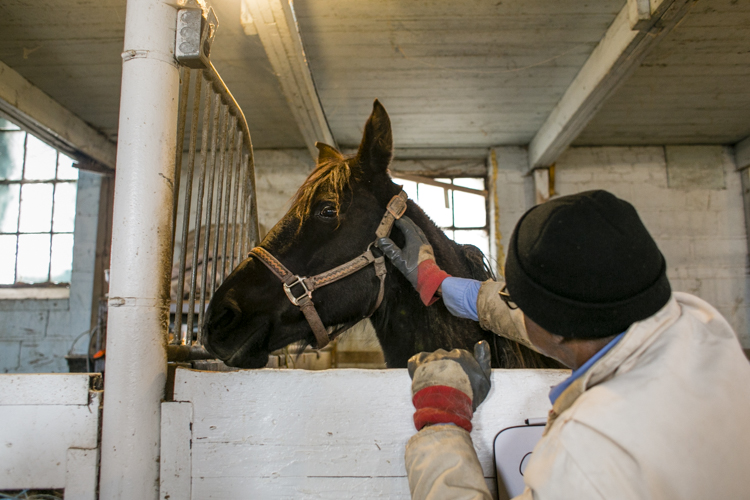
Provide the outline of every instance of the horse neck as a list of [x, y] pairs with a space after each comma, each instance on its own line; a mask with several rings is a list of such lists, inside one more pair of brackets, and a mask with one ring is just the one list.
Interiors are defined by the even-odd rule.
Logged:
[[[441, 300], [429, 307], [425, 307], [411, 285], [389, 262], [385, 298], [380, 308], [372, 317], [372, 322], [382, 347], [389, 367], [406, 366], [406, 362], [412, 354], [422, 351], [433, 351], [439, 348], [469, 348], [486, 336], [476, 322], [455, 317], [449, 313]], [[470, 268], [459, 246], [450, 240], [419, 210], [410, 210], [409, 216], [422, 228], [432, 245], [437, 259], [446, 272], [456, 277], [471, 277]]]

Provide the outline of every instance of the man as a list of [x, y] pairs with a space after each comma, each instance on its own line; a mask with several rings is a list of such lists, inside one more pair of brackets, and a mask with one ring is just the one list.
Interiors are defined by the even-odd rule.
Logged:
[[[482, 327], [525, 344], [573, 369], [572, 376], [549, 393], [553, 405], [543, 437], [536, 447], [524, 475], [526, 489], [519, 499], [653, 499], [750, 498], [750, 367], [729, 324], [711, 305], [687, 293], [671, 292], [664, 258], [631, 205], [602, 190], [558, 198], [532, 208], [520, 219], [511, 238], [505, 270], [506, 282], [480, 282], [449, 277], [436, 266], [430, 245], [410, 219], [398, 222], [407, 242], [402, 250], [386, 238], [378, 244], [425, 298], [442, 291], [442, 299], [453, 314], [478, 320]], [[491, 499], [469, 434], [473, 412], [489, 391], [489, 361], [481, 344], [475, 351], [476, 359], [465, 351], [422, 353], [410, 359], [417, 432], [406, 447], [406, 466], [413, 499]]]

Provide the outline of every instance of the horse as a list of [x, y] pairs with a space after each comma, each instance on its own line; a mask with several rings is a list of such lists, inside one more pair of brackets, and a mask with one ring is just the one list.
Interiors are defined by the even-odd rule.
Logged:
[[[202, 340], [207, 350], [228, 365], [243, 368], [265, 367], [270, 352], [296, 342], [319, 347], [328, 340], [317, 337], [306, 315], [292, 300], [308, 294], [298, 281], [285, 289], [281, 281], [284, 271], [291, 270], [299, 276], [313, 276], [327, 271], [366, 252], [379, 259], [385, 274], [377, 272], [378, 266], [367, 266], [309, 294], [310, 301], [320, 321], [329, 330], [341, 325], [351, 326], [369, 315], [389, 368], [406, 367], [408, 359], [418, 352], [458, 348], [472, 350], [477, 341], [486, 340], [491, 344], [492, 366], [508, 368], [557, 366], [549, 360], [527, 348], [482, 329], [477, 322], [452, 316], [440, 300], [427, 308], [403, 275], [373, 247], [377, 231], [391, 200], [399, 197], [401, 186], [393, 182], [388, 169], [393, 155], [393, 142], [390, 118], [381, 103], [376, 99], [356, 155], [347, 158], [333, 147], [319, 143], [317, 165], [293, 198], [289, 211], [272, 229], [253, 252], [231, 273], [213, 295], [206, 313]], [[470, 245], [459, 245], [448, 238], [413, 201], [407, 200], [404, 211], [424, 232], [434, 249], [437, 264], [452, 276], [486, 280], [492, 277], [480, 250]], [[394, 225], [390, 237], [401, 247], [404, 243], [403, 234]], [[270, 255], [277, 269], [266, 260], [262, 255]]]

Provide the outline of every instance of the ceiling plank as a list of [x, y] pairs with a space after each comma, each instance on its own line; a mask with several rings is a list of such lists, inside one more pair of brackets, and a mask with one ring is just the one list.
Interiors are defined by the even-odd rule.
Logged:
[[553, 110], [529, 144], [529, 169], [546, 167], [554, 163], [557, 158], [583, 130], [609, 96], [640, 64], [649, 52], [685, 15], [695, 0], [629, 0], [627, 2]]
[[[30, 82], [10, 67], [0, 61], [0, 110], [33, 134], [62, 151], [80, 160], [92, 160], [110, 169], [115, 169], [116, 147], [104, 134], [92, 127]], [[81, 152], [86, 158], [81, 159]]]
[[744, 169], [750, 166], [750, 137], [748, 137], [736, 144], [734, 147], [736, 166], [738, 170]]
[[317, 158], [318, 151], [314, 142], [321, 141], [333, 146], [337, 147], [319, 98], [303, 47], [291, 1], [273, 0], [243, 0], [241, 4], [242, 10], [241, 21], [246, 34], [253, 35], [256, 31], [267, 54], [272, 67], [278, 78], [283, 92], [301, 132], [306, 145], [313, 157]]

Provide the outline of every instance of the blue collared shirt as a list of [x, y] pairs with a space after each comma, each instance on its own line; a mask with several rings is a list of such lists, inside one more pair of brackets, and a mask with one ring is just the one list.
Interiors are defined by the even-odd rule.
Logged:
[[452, 315], [462, 318], [471, 319], [478, 322], [477, 301], [478, 293], [481, 286], [482, 282], [476, 280], [452, 277], [448, 277], [441, 283], [442, 299], [446, 307]]
[[623, 332], [616, 337], [606, 345], [576, 370], [572, 372], [571, 376], [561, 383], [551, 388], [549, 395], [549, 399], [553, 405], [562, 393], [578, 378], [590, 369], [592, 365], [602, 357], [620, 341], [626, 332]]

